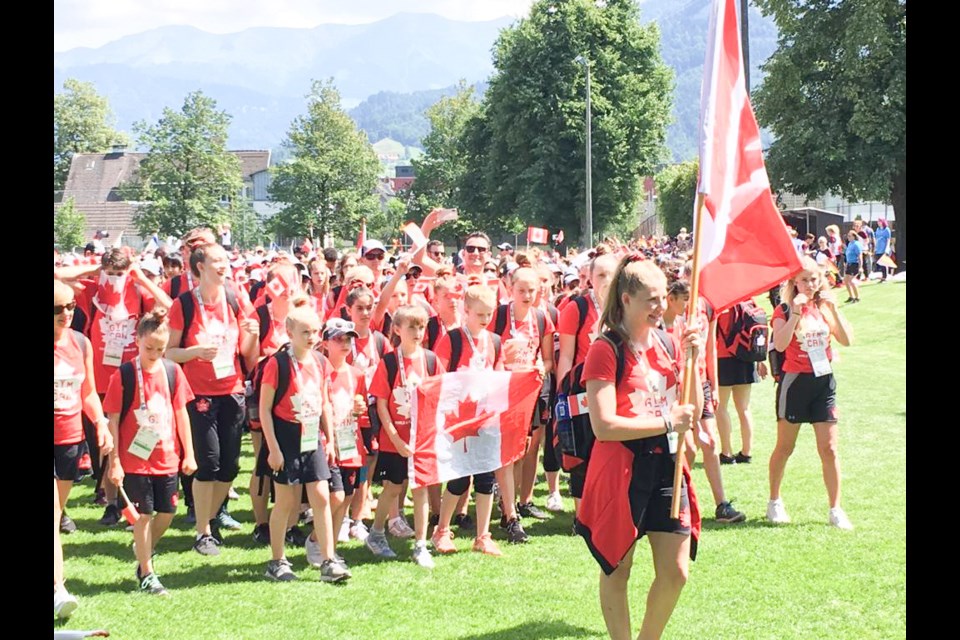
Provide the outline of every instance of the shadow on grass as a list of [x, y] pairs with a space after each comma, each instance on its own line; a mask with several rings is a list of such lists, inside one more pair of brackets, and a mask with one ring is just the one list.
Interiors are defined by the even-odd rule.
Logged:
[[573, 626], [564, 622], [554, 621], [529, 621], [509, 628], [485, 633], [459, 637], [458, 640], [515, 640], [521, 638], [527, 640], [547, 640], [568, 637], [583, 638], [596, 637], [595, 633], [581, 627]]

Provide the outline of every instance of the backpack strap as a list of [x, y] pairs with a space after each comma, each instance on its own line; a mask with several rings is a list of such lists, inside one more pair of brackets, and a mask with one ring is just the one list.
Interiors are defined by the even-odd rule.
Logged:
[[176, 299], [180, 295], [182, 286], [182, 282], [184, 278], [183, 274], [177, 276], [171, 280], [171, 290], [170, 295], [171, 299]]
[[623, 349], [623, 338], [618, 332], [610, 330], [603, 333], [600, 337], [609, 343], [613, 349], [616, 356], [616, 365], [615, 386], [619, 386], [623, 379], [625, 368], [625, 357]]
[[731, 319], [729, 333], [728, 335], [724, 336], [724, 343], [728, 349], [732, 348], [742, 328], [743, 320], [743, 312], [742, 303], [740, 303], [731, 308], [730, 313]]
[[259, 321], [259, 342], [262, 346], [271, 327], [271, 318], [269, 310], [266, 304], [257, 307], [256, 311]]
[[576, 357], [578, 346], [579, 334], [585, 324], [587, 316], [589, 312], [588, 301], [585, 295], [578, 295], [573, 298], [578, 310], [578, 323], [576, 332], [574, 334], [575, 341], [574, 346], [574, 357]]
[[547, 308], [548, 312], [549, 312], [554, 325], [556, 327], [558, 323], [559, 317], [559, 312], [557, 308], [554, 304], [550, 303]]
[[176, 387], [177, 375], [177, 365], [172, 361], [164, 358], [162, 361], [163, 365], [166, 370], [168, 387], [170, 393], [171, 405], [172, 405]]
[[230, 286], [225, 286], [224, 290], [227, 302], [233, 312], [235, 317], [239, 319], [240, 313], [240, 308], [235, 290]]
[[674, 346], [674, 342], [672, 336], [664, 329], [657, 327], [655, 332], [666, 352], [670, 358], [675, 376], [678, 381], [680, 380], [680, 368], [677, 359], [677, 355]]
[[428, 348], [432, 349], [436, 344], [439, 337], [440, 329], [440, 323], [439, 316], [435, 315], [429, 318], [427, 325]]
[[76, 330], [71, 329], [74, 339], [77, 343], [85, 362], [87, 352], [87, 342], [85, 336], [80, 332]]
[[184, 349], [186, 337], [192, 324], [195, 313], [195, 300], [191, 292], [188, 291], [180, 294], [178, 298], [181, 304], [183, 319], [183, 327], [180, 339], [179, 347]]
[[506, 327], [508, 315], [508, 304], [498, 306], [495, 313], [495, 327], [494, 332], [498, 335], [502, 335]]
[[132, 360], [124, 363], [119, 367], [122, 395], [122, 401], [119, 421], [121, 425], [133, 404], [134, 389], [136, 384], [134, 366]]
[[382, 359], [385, 365], [389, 387], [393, 388], [398, 374], [398, 365], [397, 352], [393, 351], [384, 355]]
[[386, 344], [386, 339], [383, 333], [378, 331], [374, 331], [373, 335], [376, 349], [378, 354], [378, 357], [383, 358]]
[[495, 363], [500, 359], [501, 351], [501, 336], [497, 334], [491, 334], [492, 336], [495, 355]]
[[544, 337], [545, 327], [546, 315], [543, 311], [539, 309], [535, 309], [538, 332], [539, 339], [542, 341]]
[[436, 375], [437, 371], [437, 358], [435, 353], [430, 350], [426, 350], [425, 356], [426, 362], [427, 375], [430, 376]]
[[287, 349], [281, 348], [272, 356], [277, 360], [278, 373], [277, 386], [273, 401], [272, 407], [275, 408], [286, 393], [289, 387], [292, 364]]
[[463, 335], [460, 329], [456, 329], [448, 334], [450, 339], [451, 347], [451, 353], [450, 360], [448, 364], [447, 371], [457, 371], [458, 366], [461, 358], [463, 345]]

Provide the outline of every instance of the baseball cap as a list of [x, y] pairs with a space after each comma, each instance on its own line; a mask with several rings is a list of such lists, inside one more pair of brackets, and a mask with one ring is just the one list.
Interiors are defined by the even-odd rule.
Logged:
[[369, 252], [375, 250], [380, 250], [386, 252], [385, 246], [378, 240], [374, 239], [370, 239], [363, 243], [361, 250], [361, 255], [365, 255]]
[[142, 271], [156, 276], [162, 274], [162, 266], [156, 258], [145, 258], [140, 263], [140, 267]]
[[513, 246], [508, 243], [504, 242], [496, 247], [501, 250], [509, 251], [513, 250]]
[[330, 340], [345, 335], [349, 335], [355, 338], [359, 337], [355, 329], [355, 323], [340, 318], [331, 318], [325, 324], [322, 337], [323, 340]]
[[564, 275], [563, 280], [563, 285], [568, 285], [574, 282], [578, 282], [580, 279], [578, 273], [575, 272], [571, 273], [569, 272]]

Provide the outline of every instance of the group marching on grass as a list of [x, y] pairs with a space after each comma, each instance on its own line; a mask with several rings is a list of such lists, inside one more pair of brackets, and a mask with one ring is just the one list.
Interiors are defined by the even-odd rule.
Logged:
[[[375, 558], [396, 559], [396, 540], [412, 539], [414, 563], [432, 570], [436, 555], [456, 554], [455, 535], [472, 536], [472, 551], [494, 557], [504, 554], [496, 538], [516, 545], [530, 540], [521, 520], [563, 510], [559, 472], [565, 472], [575, 511], [574, 527], [601, 567], [600, 600], [611, 637], [630, 633], [626, 591], [636, 540], [648, 536], [656, 570], [643, 621], [644, 633], [661, 633], [681, 593], [700, 532], [700, 508], [688, 471], [700, 451], [718, 523], [737, 524], [747, 519], [724, 495], [721, 465], [752, 462], [750, 387], [771, 374], [777, 379], [777, 444], [770, 461], [769, 521], [790, 522], [779, 489], [802, 422], [813, 424], [828, 494], [830, 525], [853, 528], [841, 507], [832, 341], [849, 346], [853, 334], [832, 296], [825, 271], [813, 257], [802, 257], [803, 270], [785, 283], [771, 323], [750, 299], [717, 314], [705, 297], [691, 300], [689, 244], [668, 238], [610, 239], [585, 252], [495, 247], [482, 231], [469, 234], [451, 261], [436, 240], [392, 257], [378, 240], [366, 240], [356, 253], [300, 246], [291, 252], [223, 248], [210, 229], [198, 227], [171, 246], [141, 256], [123, 246], [83, 259], [54, 255], [54, 559], [55, 617], [67, 618], [78, 604], [66, 589], [60, 535], [77, 530], [66, 509], [72, 484], [92, 475], [107, 525], [131, 523], [137, 585], [144, 593], [167, 595], [151, 561], [183, 498], [195, 532], [194, 553], [212, 556], [224, 551], [223, 529], [250, 528], [254, 541], [270, 548], [264, 575], [279, 582], [298, 579], [284, 549], [305, 546], [307, 560], [327, 583], [349, 580], [352, 574], [336, 546], [351, 539], [362, 541]], [[528, 421], [525, 452], [507, 465], [429, 486], [411, 485], [411, 403], [416, 389], [426, 378], [456, 371], [536, 372], [543, 384]], [[254, 522], [238, 523], [229, 513], [245, 433], [250, 433], [255, 463], [249, 486]], [[679, 518], [670, 518], [677, 445], [685, 441]], [[547, 479], [546, 512], [534, 503], [534, 485], [541, 464]], [[730, 397], [740, 421], [741, 448], [733, 454]], [[425, 237], [441, 222], [433, 212], [422, 225]], [[692, 380], [684, 380], [684, 359], [693, 354]], [[691, 403], [681, 403], [683, 385], [692, 384]], [[412, 492], [413, 527], [404, 515]], [[491, 526], [496, 503], [500, 527]], [[473, 497], [475, 520], [467, 513]]]

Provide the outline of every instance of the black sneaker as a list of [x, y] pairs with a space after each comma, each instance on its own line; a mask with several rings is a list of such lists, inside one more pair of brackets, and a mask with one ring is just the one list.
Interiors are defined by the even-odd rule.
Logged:
[[77, 530], [77, 526], [75, 522], [63, 511], [61, 518], [59, 529], [61, 534], [71, 534]]
[[197, 538], [193, 547], [194, 550], [202, 555], [213, 556], [219, 555], [220, 553], [219, 545], [212, 535], [202, 535]]
[[188, 506], [187, 511], [185, 518], [185, 522], [191, 525], [196, 525], [196, 519], [195, 510], [193, 506]]
[[741, 464], [749, 464], [752, 460], [752, 456], [746, 455], [741, 452], [736, 453], [735, 459], [736, 463]]
[[286, 543], [297, 547], [303, 547], [307, 539], [307, 534], [302, 531], [297, 525], [287, 530], [285, 537]]
[[728, 456], [722, 453], [718, 455], [720, 464], [725, 465], [735, 464], [738, 461], [736, 457], [732, 456]]
[[93, 504], [101, 506], [106, 506], [107, 502], [104, 489], [100, 487], [96, 492], [93, 499]]
[[507, 524], [506, 529], [509, 543], [514, 544], [526, 543], [529, 539], [522, 526], [519, 520], [515, 518], [510, 520]]
[[270, 531], [268, 523], [259, 524], [254, 526], [253, 537], [258, 544], [265, 546], [270, 544]]
[[457, 514], [454, 520], [454, 524], [460, 529], [466, 531], [476, 531], [476, 526], [472, 518], [467, 514]]
[[549, 515], [540, 509], [531, 501], [524, 504], [517, 503], [517, 511], [520, 517], [529, 517], [540, 520], [545, 520], [550, 519]]
[[116, 505], [117, 504], [108, 504], [105, 509], [104, 514], [98, 522], [100, 524], [106, 526], [115, 526], [120, 520], [121, 516], [120, 511]]
[[846, 303], [850, 303], [854, 302], [854, 298], [852, 297], [848, 297], [848, 299], [844, 302]]
[[726, 501], [721, 503], [717, 506], [715, 514], [717, 522], [726, 523], [739, 523], [745, 521], [746, 517], [745, 513], [735, 510], [729, 501]]
[[216, 519], [212, 519], [209, 523], [210, 525], [211, 535], [218, 545], [223, 545], [223, 537], [220, 528], [219, 521]]

